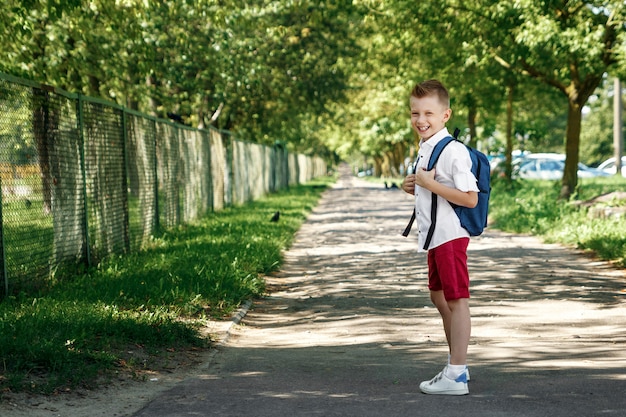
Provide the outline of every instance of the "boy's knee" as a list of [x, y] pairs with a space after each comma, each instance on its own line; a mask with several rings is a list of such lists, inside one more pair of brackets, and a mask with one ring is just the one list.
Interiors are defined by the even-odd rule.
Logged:
[[433, 304], [437, 306], [438, 306], [447, 302], [446, 301], [443, 291], [431, 291], [430, 294], [430, 298]]
[[469, 308], [469, 299], [467, 298], [459, 298], [457, 299], [447, 300], [448, 307], [452, 310], [459, 308], [465, 309]]

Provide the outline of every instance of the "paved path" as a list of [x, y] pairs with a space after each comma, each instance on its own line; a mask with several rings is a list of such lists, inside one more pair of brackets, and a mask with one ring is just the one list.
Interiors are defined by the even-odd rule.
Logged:
[[447, 352], [439, 317], [427, 298], [425, 256], [415, 252], [415, 239], [399, 236], [411, 212], [412, 198], [398, 190], [388, 190], [344, 174], [333, 189], [328, 191], [300, 231], [292, 248], [287, 253], [283, 270], [269, 278], [270, 296], [257, 300], [203, 373], [179, 384], [136, 413], [135, 417], [184, 416], [385, 416], [538, 416], [626, 416], [626, 273], [561, 246], [543, 244], [531, 237], [522, 237], [491, 231], [471, 242], [469, 251], [472, 292], [473, 331], [469, 354], [471, 373], [470, 396], [458, 397], [429, 396], [419, 393], [418, 382], [430, 378], [444, 366]]

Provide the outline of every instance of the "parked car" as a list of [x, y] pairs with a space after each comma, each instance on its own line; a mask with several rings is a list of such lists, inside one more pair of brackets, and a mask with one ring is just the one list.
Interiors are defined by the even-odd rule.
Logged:
[[[565, 163], [565, 155], [552, 153], [531, 153], [524, 156], [513, 161], [514, 169], [514, 176], [521, 178], [528, 179], [557, 180], [562, 179]], [[579, 162], [578, 167], [578, 178], [585, 178], [605, 176], [611, 175], [606, 172], [599, 169], [589, 167]]]
[[362, 177], [371, 176], [373, 175], [373, 170], [371, 169], [367, 169], [363, 171], [359, 171], [357, 175], [358, 177]]
[[[505, 166], [505, 158], [506, 158], [504, 154], [499, 154], [495, 155], [487, 155], [490, 162], [490, 168], [492, 176], [504, 177]], [[516, 160], [529, 153], [527, 151], [513, 150], [512, 153], [512, 161], [513, 167]]]
[[[615, 162], [615, 158], [613, 157], [606, 160], [599, 165], [598, 168], [599, 169], [606, 172], [610, 174], [615, 174], [616, 172]], [[621, 161], [621, 170], [622, 176], [626, 176], [626, 156], [622, 156]]]

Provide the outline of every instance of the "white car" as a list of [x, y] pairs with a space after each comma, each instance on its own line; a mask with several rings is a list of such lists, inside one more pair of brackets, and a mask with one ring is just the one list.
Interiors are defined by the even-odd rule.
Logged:
[[[598, 169], [599, 169], [606, 172], [610, 174], [616, 174], [615, 159], [616, 158], [612, 157], [601, 163], [598, 167]], [[621, 170], [622, 176], [626, 177], [626, 156], [622, 156], [621, 161]]]
[[[558, 180], [562, 178], [565, 164], [565, 155], [552, 153], [531, 153], [517, 159], [514, 164], [516, 177], [527, 179]], [[586, 178], [611, 175], [603, 171], [595, 168], [591, 168], [579, 162], [578, 167], [578, 178]]]

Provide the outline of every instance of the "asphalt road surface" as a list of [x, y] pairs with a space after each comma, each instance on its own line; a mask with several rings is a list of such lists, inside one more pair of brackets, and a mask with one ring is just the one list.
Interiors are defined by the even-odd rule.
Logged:
[[626, 416], [626, 273], [570, 248], [544, 244], [532, 237], [511, 235], [488, 229], [482, 237], [472, 239], [468, 250], [471, 279], [472, 337], [468, 354], [471, 373], [470, 395], [461, 397], [431, 396], [420, 393], [418, 383], [434, 376], [446, 362], [447, 349], [438, 313], [430, 304], [427, 287], [425, 254], [417, 254], [415, 238], [400, 236], [412, 211], [412, 196], [352, 177], [345, 169], [335, 187], [327, 191], [298, 234], [281, 271], [268, 278], [270, 295], [254, 302], [203, 372], [172, 387], [136, 413], [135, 417], [186, 416], [378, 416], [386, 417], [403, 416], [523, 416], [527, 417]]

